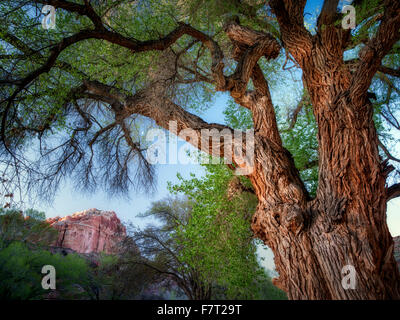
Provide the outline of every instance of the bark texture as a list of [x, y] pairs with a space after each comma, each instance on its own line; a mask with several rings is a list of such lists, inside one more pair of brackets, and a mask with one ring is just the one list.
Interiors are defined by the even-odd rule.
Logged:
[[[374, 17], [381, 22], [374, 36], [366, 41], [355, 63], [345, 63], [343, 55], [352, 34], [336, 25], [338, 0], [325, 0], [317, 25], [317, 32], [313, 35], [305, 29], [303, 19], [306, 0], [271, 0], [267, 3], [276, 17], [282, 38], [278, 39], [268, 33], [241, 26], [236, 19], [226, 24], [224, 30], [232, 43], [232, 56], [237, 62], [234, 72], [227, 77], [224, 73], [224, 53], [212, 37], [186, 24], [178, 23], [177, 28], [158, 40], [141, 41], [126, 37], [107, 28], [90, 3], [76, 4], [61, 0], [40, 0], [39, 3], [49, 4], [78, 15], [87, 16], [94, 28], [82, 30], [52, 46], [51, 53], [40, 68], [31, 72], [24, 78], [13, 81], [15, 89], [8, 99], [2, 115], [1, 138], [5, 141], [6, 126], [13, 101], [29, 84], [53, 67], [69, 71], [70, 65], [57, 61], [62, 51], [76, 43], [90, 39], [103, 40], [128, 49], [133, 53], [155, 50], [167, 52], [172, 45], [183, 36], [189, 36], [209, 51], [211, 59], [210, 73], [205, 75], [179, 64], [179, 57], [172, 63], [166, 63], [166, 74], [149, 75], [150, 85], [134, 94], [88, 79], [74, 92], [74, 99], [91, 99], [109, 104], [115, 116], [115, 122], [98, 131], [89, 144], [90, 148], [98, 137], [116, 126], [121, 126], [128, 145], [133, 149], [139, 149], [131, 137], [125, 122], [132, 115], [138, 114], [154, 119], [162, 128], [169, 129], [169, 120], [177, 121], [176, 131], [178, 135], [188, 128], [199, 134], [204, 130], [224, 130], [229, 133], [233, 130], [226, 126], [206, 122], [177, 105], [168, 95], [168, 88], [177, 76], [179, 67], [195, 75], [194, 81], [205, 81], [215, 86], [216, 91], [228, 91], [238, 104], [252, 111], [254, 126], [254, 164], [249, 175], [259, 202], [251, 224], [255, 234], [274, 251], [276, 268], [280, 276], [274, 280], [275, 285], [287, 292], [290, 299], [400, 299], [400, 276], [393, 252], [394, 244], [386, 223], [386, 202], [400, 195], [399, 183], [387, 188], [386, 179], [391, 168], [378, 155], [379, 142], [373, 119], [373, 108], [367, 93], [374, 75], [379, 71], [398, 77], [398, 71], [382, 66], [382, 61], [400, 38], [400, 1], [382, 0], [384, 12]], [[317, 196], [313, 199], [309, 196], [290, 153], [283, 147], [268, 84], [258, 63], [260, 58], [275, 59], [283, 49], [303, 72], [303, 79], [318, 127], [319, 171]], [[353, 265], [356, 272], [356, 288], [346, 290], [342, 285], [342, 268], [347, 265]], [[7, 32], [1, 32], [2, 39], [27, 54], [34, 51]], [[216, 152], [211, 141], [195, 141], [186, 136], [187, 141], [211, 155]], [[187, 294], [194, 299], [210, 298], [210, 289], [199, 285]], [[221, 138], [219, 152], [226, 157], [225, 139]], [[234, 159], [233, 166], [250, 166], [242, 159]], [[248, 91], [250, 79], [255, 87]], [[245, 149], [244, 138], [241, 147]]]
[[[304, 29], [302, 17], [305, 1], [271, 1], [271, 7], [276, 14], [281, 27], [283, 46], [294, 58], [303, 71], [304, 82], [310, 97], [318, 127], [319, 157], [319, 182], [316, 199], [310, 198], [295, 166], [291, 155], [282, 145], [268, 84], [257, 62], [263, 55], [268, 59], [276, 58], [282, 47], [271, 35], [244, 27], [234, 21], [227, 23], [225, 30], [233, 45], [232, 57], [238, 62], [235, 72], [229, 76], [223, 75], [223, 56], [217, 45], [210, 39], [186, 27], [186, 31], [210, 48], [213, 59], [213, 82], [219, 91], [228, 91], [238, 104], [252, 111], [255, 137], [254, 147], [255, 153], [253, 173], [249, 175], [259, 202], [252, 224], [255, 235], [263, 240], [274, 251], [276, 268], [280, 275], [273, 283], [288, 293], [289, 299], [400, 299], [400, 276], [393, 254], [393, 241], [386, 224], [386, 177], [388, 169], [379, 156], [377, 135], [372, 117], [373, 109], [367, 95], [367, 89], [385, 54], [395, 42], [400, 19], [398, 6], [388, 5], [386, 14], [392, 25], [393, 33], [389, 35], [379, 29], [375, 40], [371, 40], [371, 47], [366, 47], [356, 68], [352, 72], [343, 61], [343, 54], [350, 32], [333, 26], [332, 3], [326, 5], [318, 23], [321, 29], [314, 37]], [[178, 120], [177, 134], [187, 128], [231, 130], [227, 127], [207, 123], [168, 100], [163, 88], [154, 93], [155, 87], [166, 88], [157, 78], [149, 90], [145, 90], [131, 97], [112, 96], [115, 105], [119, 100], [120, 106], [115, 113], [121, 118], [137, 113], [153, 118], [163, 128], [168, 128], [168, 119]], [[342, 285], [342, 268], [350, 264], [356, 269], [356, 288], [345, 290]], [[85, 87], [92, 93], [104, 97], [112, 90], [97, 83], [87, 82]], [[200, 141], [195, 146], [213, 155], [212, 142], [206, 149]], [[255, 89], [251, 91], [246, 90], [250, 78], [253, 82]], [[199, 298], [206, 293], [201, 289], [193, 298]], [[376, 48], [375, 41], [379, 40], [383, 47]], [[220, 153], [224, 154], [224, 145], [222, 139]], [[159, 100], [165, 101], [160, 108]], [[382, 27], [387, 24], [385, 19]]]
[[[343, 65], [343, 54], [346, 32], [328, 24], [312, 38], [298, 22], [305, 1], [295, 4], [289, 1], [272, 1], [271, 6], [277, 15], [286, 49], [290, 52], [304, 72], [304, 81], [311, 98], [318, 127], [319, 157], [319, 182], [316, 199], [305, 202], [305, 196], [292, 191], [286, 199], [282, 194], [263, 200], [261, 195], [273, 193], [255, 188], [261, 202], [253, 220], [253, 230], [274, 250], [276, 266], [281, 276], [274, 283], [286, 291], [291, 299], [400, 299], [399, 272], [393, 256], [393, 241], [386, 224], [386, 195], [385, 184], [387, 171], [378, 154], [378, 140], [372, 117], [373, 113], [372, 106], [367, 97], [367, 90], [385, 52], [386, 43], [390, 47], [398, 37], [399, 23], [399, 5], [387, 4], [385, 15], [394, 25], [392, 35], [382, 29], [386, 24], [384, 19], [375, 39], [371, 40], [371, 46], [364, 49], [358, 71], [353, 74]], [[298, 190], [294, 173], [277, 173], [277, 170], [267, 171], [271, 164], [259, 162], [265, 173], [258, 175], [263, 170], [256, 170], [253, 184], [265, 186], [288, 176], [283, 188], [276, 183], [269, 188], [279, 190]], [[343, 289], [341, 269], [346, 265], [354, 265], [356, 272], [356, 289]], [[381, 42], [381, 47], [376, 48], [376, 41]], [[374, 61], [364, 62], [373, 57]], [[297, 16], [296, 21], [290, 20]], [[286, 167], [281, 163], [280, 168]]]

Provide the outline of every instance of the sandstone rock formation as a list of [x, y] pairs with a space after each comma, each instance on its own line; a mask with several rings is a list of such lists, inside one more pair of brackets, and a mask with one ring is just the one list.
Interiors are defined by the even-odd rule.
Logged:
[[71, 216], [50, 218], [46, 220], [53, 227], [58, 230], [59, 234], [54, 246], [59, 247], [68, 248], [80, 253], [106, 252], [107, 254], [116, 253], [116, 245], [126, 237], [126, 229], [122, 224], [114, 211], [103, 211], [96, 209], [90, 209], [75, 213]]

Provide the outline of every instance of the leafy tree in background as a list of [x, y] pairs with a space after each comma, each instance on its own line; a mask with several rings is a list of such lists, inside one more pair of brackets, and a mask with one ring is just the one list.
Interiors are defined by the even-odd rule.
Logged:
[[155, 283], [158, 283], [160, 287], [175, 291], [179, 294], [182, 292], [188, 299], [195, 300], [203, 300], [211, 298], [212, 290], [212, 279], [206, 279], [202, 277], [199, 270], [189, 264], [181, 257], [180, 253], [183, 249], [177, 235], [176, 228], [180, 225], [185, 225], [190, 217], [191, 203], [187, 201], [170, 198], [162, 201], [154, 202], [149, 210], [141, 215], [143, 217], [152, 217], [156, 219], [157, 224], [151, 225], [142, 230], [136, 228], [131, 225], [129, 228], [132, 234], [133, 241], [138, 247], [141, 255], [133, 258], [130, 263], [144, 266], [153, 271]]
[[95, 258], [95, 266], [92, 261], [89, 265], [90, 267], [84, 281], [79, 284], [85, 291], [88, 297], [92, 300], [126, 300], [147, 298], [144, 294], [153, 284], [153, 273], [141, 264], [131, 263], [139, 258], [140, 254], [137, 249], [137, 247], [130, 239], [125, 239], [120, 246], [121, 250], [119, 254], [113, 255], [101, 254]]
[[74, 254], [65, 257], [60, 254], [53, 254], [46, 250], [40, 249], [33, 250], [26, 244], [15, 241], [0, 250], [0, 299], [15, 300], [32, 300], [45, 299], [52, 290], [44, 290], [41, 285], [42, 279], [45, 275], [41, 273], [43, 265], [51, 265], [55, 267], [56, 271], [56, 287], [58, 298], [65, 299], [82, 298], [82, 293], [76, 286], [85, 282], [89, 269], [86, 260]]
[[230, 170], [223, 165], [208, 165], [206, 177], [198, 179], [193, 176], [191, 180], [184, 180], [180, 177], [181, 183], [177, 185], [169, 185], [172, 194], [183, 193], [185, 198], [172, 198], [161, 201], [154, 202], [150, 210], [141, 216], [156, 218], [158, 223], [141, 231], [136, 231], [134, 239], [144, 257], [148, 257], [142, 263], [161, 275], [161, 280], [170, 280], [183, 290], [188, 299], [284, 299], [285, 294], [273, 286], [269, 277], [257, 262], [256, 247], [250, 227], [251, 217], [255, 209], [257, 202], [253, 192], [243, 192], [246, 184], [250, 188], [250, 183], [243, 178], [243, 182], [237, 181]]
[[0, 299], [20, 300], [41, 299], [49, 298], [52, 291], [44, 290], [41, 285], [42, 279], [45, 275], [41, 273], [43, 265], [53, 265], [56, 270], [56, 294], [58, 298], [69, 299], [83, 297], [82, 292], [78, 289], [78, 285], [86, 281], [89, 268], [86, 260], [76, 254], [71, 254], [65, 257], [60, 254], [54, 254], [50, 252], [49, 247], [57, 235], [57, 231], [52, 228], [45, 221], [45, 213], [32, 209], [28, 209], [24, 212], [14, 209], [0, 209]]
[[[187, 181], [179, 177], [182, 183], [169, 186], [171, 193], [183, 193], [193, 203], [190, 218], [187, 223], [176, 227], [178, 241], [181, 246], [180, 258], [198, 270], [205, 279], [215, 279], [215, 285], [225, 289], [225, 298], [236, 299], [284, 298], [284, 294], [270, 283], [270, 279], [257, 260], [256, 246], [251, 229], [251, 219], [257, 205], [257, 201], [249, 181], [243, 177], [235, 177], [230, 169], [224, 165], [206, 165], [206, 175], [201, 178], [193, 177]], [[269, 287], [265, 291], [265, 286]]]
[[33, 244], [37, 246], [44, 245], [44, 246], [49, 245], [57, 238], [57, 231], [52, 228], [49, 224], [45, 222], [45, 213], [32, 209], [28, 209], [23, 213], [22, 211], [15, 209], [0, 209], [0, 248], [6, 247], [12, 242], [16, 241]]
[[[232, 130], [230, 126], [205, 122], [195, 114], [207, 107], [216, 92], [227, 92], [239, 108], [250, 110], [255, 134], [255, 161], [253, 167], [238, 157], [231, 167], [236, 168], [241, 165], [254, 170], [248, 175], [258, 202], [252, 222], [252, 231], [273, 250], [279, 276], [273, 282], [285, 291], [290, 299], [383, 299], [400, 297], [400, 276], [393, 254], [393, 242], [386, 223], [386, 206], [388, 201], [400, 196], [398, 177], [398, 159], [391, 152], [395, 136], [382, 134], [377, 128], [399, 130], [398, 111], [400, 2], [390, 0], [353, 0], [357, 15], [357, 29], [342, 29], [339, 0], [324, 0], [314, 26], [304, 21], [307, 0], [236, 1], [198, 0], [83, 1], [79, 0], [10, 0], [1, 2], [0, 48], [1, 70], [0, 86], [1, 119], [0, 126], [2, 177], [7, 186], [37, 191], [46, 199], [65, 177], [72, 177], [76, 185], [90, 191], [101, 185], [110, 192], [128, 192], [131, 186], [152, 186], [154, 168], [147, 162], [143, 152], [149, 145], [143, 138], [147, 130], [156, 125], [168, 130], [170, 120], [177, 121], [177, 134], [190, 127], [198, 133], [205, 129]], [[293, 83], [300, 93], [292, 108], [314, 116], [316, 127], [312, 131], [301, 126], [291, 135], [280, 124], [277, 105], [270, 95], [277, 65], [302, 77]], [[41, 7], [46, 4], [57, 7], [57, 29], [44, 31], [41, 27]], [[346, 290], [341, 286], [342, 266], [353, 264], [357, 273], [357, 290]], [[304, 153], [315, 133], [318, 146], [317, 151]], [[193, 142], [194, 146], [210, 154], [216, 153], [212, 147]], [[288, 87], [283, 83], [273, 89], [286, 93]]]

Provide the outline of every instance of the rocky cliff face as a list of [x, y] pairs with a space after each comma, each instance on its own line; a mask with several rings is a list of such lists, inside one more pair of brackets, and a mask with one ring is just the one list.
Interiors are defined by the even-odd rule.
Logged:
[[87, 210], [75, 213], [71, 216], [51, 218], [46, 221], [59, 231], [58, 238], [53, 246], [68, 248], [80, 253], [104, 252], [108, 254], [116, 253], [116, 244], [121, 241], [126, 235], [126, 229], [122, 224], [114, 211], [103, 211], [96, 209]]

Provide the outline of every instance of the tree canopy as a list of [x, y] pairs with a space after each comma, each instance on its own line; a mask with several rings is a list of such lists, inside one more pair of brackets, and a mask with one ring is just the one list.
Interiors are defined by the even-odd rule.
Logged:
[[[261, 1], [105, 1], [2, 1], [1, 6], [2, 17], [1, 36], [1, 83], [3, 184], [38, 190], [40, 195], [50, 195], [64, 177], [70, 176], [78, 187], [94, 190], [99, 184], [110, 192], [126, 192], [131, 187], [152, 187], [154, 169], [143, 155], [149, 143], [143, 139], [148, 129], [157, 125], [165, 127], [171, 118], [198, 128], [226, 128], [207, 124], [190, 112], [198, 113], [213, 101], [213, 86], [219, 91], [232, 91], [232, 82], [241, 72], [243, 62], [237, 63], [232, 47], [237, 44], [232, 36], [233, 31], [241, 30], [245, 35], [251, 28], [270, 31], [267, 45], [273, 50], [272, 56], [280, 56], [272, 62], [269, 52], [259, 63], [261, 70], [268, 75], [270, 85], [283, 78], [278, 71], [281, 66], [291, 65], [288, 72], [296, 75], [297, 66], [287, 51], [279, 51], [279, 45], [273, 37], [280, 41], [282, 36], [276, 18], [269, 5]], [[398, 96], [398, 46], [394, 45], [373, 80], [370, 90], [375, 94], [376, 125], [382, 129], [381, 150], [393, 165], [399, 160], [389, 152], [394, 141], [389, 134], [389, 127], [399, 129], [396, 117], [396, 100]], [[312, 104], [305, 89], [300, 95], [300, 103], [291, 107], [289, 125], [283, 112], [276, 112], [281, 119], [280, 129], [299, 169], [306, 169], [301, 177], [310, 185], [310, 191], [315, 190], [317, 155], [315, 136], [315, 124], [305, 127], [305, 123], [298, 123], [298, 115], [307, 113], [306, 106]], [[349, 65], [355, 68], [360, 47], [377, 27], [383, 7], [380, 1], [356, 1], [358, 28], [353, 31], [352, 41], [346, 47]], [[45, 30], [42, 26], [42, 8], [45, 3], [56, 7], [56, 28]], [[324, 11], [317, 23], [311, 21], [309, 29], [312, 34], [330, 19], [340, 22], [340, 14], [323, 18]], [[234, 92], [225, 112], [232, 118], [242, 100]], [[233, 74], [220, 83], [223, 60], [224, 72]], [[152, 101], [163, 108], [150, 107]], [[250, 81], [250, 74], [241, 74]], [[309, 122], [315, 123], [310, 115]]]

